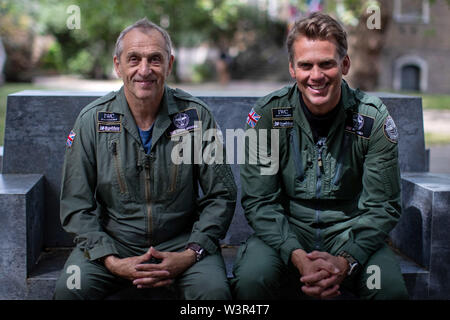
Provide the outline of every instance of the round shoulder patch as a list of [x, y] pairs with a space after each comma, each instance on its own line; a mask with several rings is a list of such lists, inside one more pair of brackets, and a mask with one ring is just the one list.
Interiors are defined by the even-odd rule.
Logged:
[[399, 142], [398, 141], [399, 136], [397, 128], [394, 121], [391, 116], [387, 116], [389, 117], [386, 117], [384, 125], [384, 133], [387, 139], [392, 142], [395, 143]]
[[175, 126], [179, 129], [183, 129], [186, 128], [189, 123], [190, 118], [189, 117], [186, 113], [182, 112], [177, 114], [176, 114], [173, 119], [173, 122]]

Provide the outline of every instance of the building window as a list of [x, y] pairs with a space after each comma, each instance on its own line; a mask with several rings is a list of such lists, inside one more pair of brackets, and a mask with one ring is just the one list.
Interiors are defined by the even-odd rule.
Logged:
[[399, 58], [395, 61], [394, 74], [393, 84], [394, 90], [399, 91], [418, 91], [425, 92], [428, 87], [428, 66], [427, 62], [423, 59], [417, 56], [404, 56]]
[[428, 24], [430, 16], [430, 7], [429, 0], [395, 0], [394, 5], [394, 13], [393, 15], [396, 22], [401, 23], [421, 23]]

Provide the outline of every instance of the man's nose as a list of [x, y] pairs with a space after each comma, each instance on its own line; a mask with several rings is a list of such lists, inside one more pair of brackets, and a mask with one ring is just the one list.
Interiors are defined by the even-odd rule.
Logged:
[[323, 77], [324, 76], [322, 71], [320, 67], [316, 66], [314, 66], [311, 70], [310, 75], [310, 79], [315, 80], [321, 80]]
[[151, 72], [151, 66], [149, 62], [145, 59], [142, 59], [138, 69], [140, 76], [144, 77], [148, 76]]

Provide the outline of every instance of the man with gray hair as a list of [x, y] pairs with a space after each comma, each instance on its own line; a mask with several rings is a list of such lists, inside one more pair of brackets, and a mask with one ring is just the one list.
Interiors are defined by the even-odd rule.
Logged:
[[[210, 111], [202, 101], [178, 89], [174, 90], [164, 85], [174, 62], [170, 38], [166, 31], [146, 19], [142, 19], [124, 30], [117, 39], [114, 60], [115, 71], [123, 79], [124, 87], [91, 103], [81, 111], [67, 139], [61, 191], [61, 223], [65, 230], [75, 235], [76, 246], [67, 261], [56, 285], [55, 299], [103, 299], [124, 288], [150, 289], [165, 287], [179, 294], [175, 297], [187, 299], [227, 299], [231, 297], [223, 259], [220, 252], [219, 240], [225, 236], [235, 210], [236, 188], [230, 167], [226, 164], [204, 164], [174, 163], [172, 158], [174, 147], [185, 138], [218, 127]], [[74, 266], [80, 267], [80, 281], [72, 283], [70, 269]], [[194, 145], [194, 138], [186, 140]], [[204, 195], [199, 195], [199, 185]], [[201, 145], [202, 151], [206, 147], [206, 143]]]

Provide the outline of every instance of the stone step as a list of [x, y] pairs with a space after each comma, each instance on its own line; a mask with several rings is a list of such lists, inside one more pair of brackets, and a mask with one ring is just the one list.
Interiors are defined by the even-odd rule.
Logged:
[[[45, 299], [43, 300], [52, 299], [55, 284], [63, 268], [64, 264], [73, 248], [53, 248], [43, 251], [37, 263], [27, 280], [29, 287], [27, 299], [38, 300]], [[426, 294], [423, 289], [429, 272], [408, 258], [396, 252], [404, 278], [412, 299], [422, 299], [426, 298]], [[238, 248], [237, 246], [226, 246], [222, 248], [222, 252], [224, 259], [228, 278], [233, 278], [232, 270]]]

